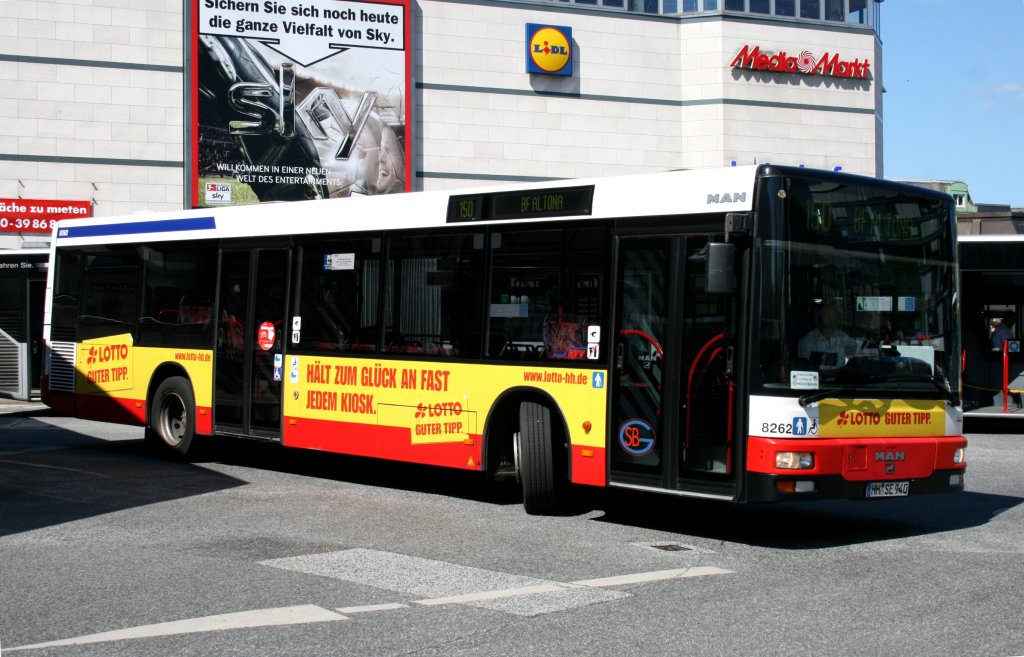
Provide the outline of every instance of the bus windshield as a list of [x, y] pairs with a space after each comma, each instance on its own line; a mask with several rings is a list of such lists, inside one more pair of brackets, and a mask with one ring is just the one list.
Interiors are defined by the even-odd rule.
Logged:
[[755, 252], [760, 307], [755, 324], [755, 388], [770, 394], [800, 395], [803, 400], [864, 394], [925, 397], [944, 396], [955, 401], [959, 378], [958, 345], [951, 207], [942, 197], [922, 196], [909, 197], [888, 187], [811, 178], [767, 179], [764, 191], [773, 202], [763, 207]]

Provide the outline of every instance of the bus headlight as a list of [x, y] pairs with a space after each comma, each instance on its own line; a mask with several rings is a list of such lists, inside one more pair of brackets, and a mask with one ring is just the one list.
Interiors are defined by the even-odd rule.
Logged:
[[814, 467], [814, 457], [813, 453], [807, 452], [776, 452], [776, 469], [810, 469]]
[[960, 464], [964, 463], [965, 453], [965, 448], [961, 447], [956, 449], [953, 454], [953, 464]]

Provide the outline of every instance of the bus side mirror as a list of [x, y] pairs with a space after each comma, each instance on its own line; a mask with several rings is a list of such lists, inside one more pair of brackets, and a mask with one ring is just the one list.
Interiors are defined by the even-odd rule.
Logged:
[[730, 243], [707, 243], [707, 273], [706, 292], [710, 294], [732, 294], [735, 290], [735, 256], [736, 246]]

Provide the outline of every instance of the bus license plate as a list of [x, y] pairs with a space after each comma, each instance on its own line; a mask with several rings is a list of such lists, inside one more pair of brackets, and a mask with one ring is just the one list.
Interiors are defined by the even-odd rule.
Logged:
[[866, 497], [894, 497], [907, 496], [909, 493], [909, 481], [887, 481], [885, 482], [872, 482], [867, 485], [866, 493]]

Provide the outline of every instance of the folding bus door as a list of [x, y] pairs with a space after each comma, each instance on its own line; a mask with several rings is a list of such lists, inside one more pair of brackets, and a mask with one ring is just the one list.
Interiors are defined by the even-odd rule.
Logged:
[[215, 370], [214, 429], [218, 433], [276, 439], [281, 436], [283, 374], [287, 301], [291, 255], [288, 249], [253, 248], [241, 250], [225, 250], [221, 252], [217, 348]]
[[730, 441], [730, 386], [726, 377], [732, 350], [727, 324], [726, 298], [704, 292], [704, 250], [708, 236], [667, 235], [619, 238], [616, 251], [616, 309], [612, 380], [611, 429], [609, 439], [609, 481], [616, 485], [669, 489], [728, 497], [732, 473]]

